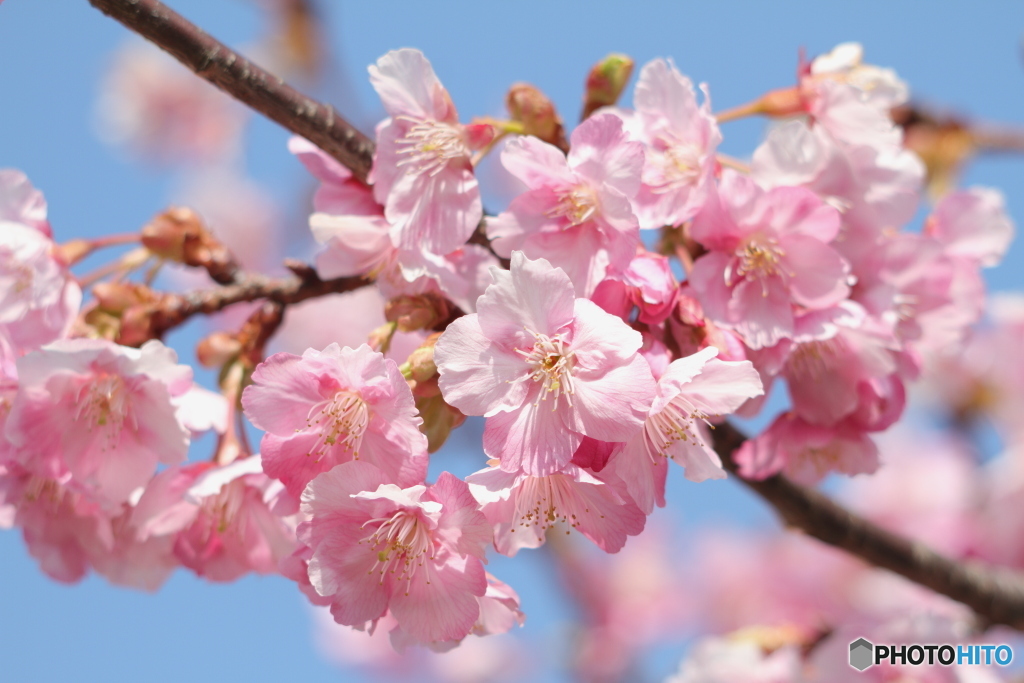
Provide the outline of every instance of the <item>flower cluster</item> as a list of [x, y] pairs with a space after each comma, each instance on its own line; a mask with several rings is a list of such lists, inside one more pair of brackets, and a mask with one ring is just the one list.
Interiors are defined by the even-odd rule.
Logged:
[[[42, 196], [16, 171], [0, 171], [0, 525], [20, 527], [45, 572], [63, 581], [78, 580], [90, 566], [113, 581], [154, 588], [178, 565], [216, 582], [233, 580], [247, 572], [283, 573], [339, 623], [369, 632], [386, 629], [396, 649], [415, 643], [446, 651], [468, 636], [505, 632], [524, 620], [515, 591], [485, 570], [488, 546], [508, 557], [574, 530], [607, 553], [619, 552], [665, 501], [670, 460], [694, 483], [727, 477], [712, 431], [729, 415], [758, 416], [773, 388], [785, 386], [787, 407], [734, 454], [741, 475], [756, 479], [782, 474], [811, 485], [830, 473], [869, 474], [880, 466], [875, 437], [902, 417], [910, 382], [954, 359], [983, 310], [982, 268], [998, 263], [1014, 232], [998, 192], [980, 187], [950, 193], [938, 200], [919, 232], [910, 225], [922, 195], [925, 167], [904, 145], [889, 112], [907, 98], [906, 88], [892, 72], [862, 65], [858, 49], [847, 45], [804, 66], [798, 83], [747, 108], [780, 119], [746, 164], [717, 153], [727, 115], [713, 116], [708, 86], [695, 87], [669, 60], [657, 59], [641, 68], [632, 107], [597, 107], [567, 138], [550, 102], [521, 84], [509, 96], [511, 119], [478, 118], [464, 124], [426, 57], [412, 48], [390, 52], [369, 69], [388, 116], [377, 127], [373, 168], [366, 183], [309, 142], [295, 137], [288, 146], [319, 182], [308, 224], [319, 245], [315, 272], [293, 268], [306, 284], [356, 275], [374, 283], [385, 305], [383, 320], [366, 342], [263, 355], [266, 330], [274, 332], [290, 299], [257, 308], [239, 334], [205, 338], [199, 356], [220, 369], [221, 396], [198, 388], [172, 350], [141, 332], [137, 348], [120, 345], [96, 323], [98, 310], [140, 331], [154, 329], [162, 299], [145, 285], [93, 287], [94, 308], [81, 312], [82, 289], [69, 269], [81, 252], [54, 244]], [[774, 672], [756, 680], [795, 680], [798, 649], [712, 641], [700, 646], [678, 680], [698, 680], [724, 658], [719, 678], [739, 681], [747, 668]], [[446, 471], [428, 481], [432, 455], [469, 415], [483, 420], [480, 470], [462, 479]], [[217, 245], [206, 232], [166, 219], [158, 244], [144, 232], [142, 257], [172, 258], [200, 244], [205, 259], [179, 257], [186, 265], [209, 263]], [[526, 188], [499, 214], [485, 217], [475, 169], [500, 144], [500, 164]], [[191, 436], [207, 429], [220, 433], [214, 462], [187, 462]], [[258, 452], [246, 443], [243, 417], [263, 433]], [[234, 284], [233, 270], [210, 268], [211, 277]], [[961, 368], [964, 384], [980, 383], [982, 371]], [[1011, 505], [1020, 492], [1013, 487], [999, 503]]]

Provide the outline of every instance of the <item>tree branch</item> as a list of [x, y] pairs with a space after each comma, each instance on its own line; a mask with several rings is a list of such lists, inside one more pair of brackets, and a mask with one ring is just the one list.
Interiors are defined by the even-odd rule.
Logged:
[[985, 566], [979, 563], [953, 560], [938, 553], [923, 544], [892, 533], [845, 509], [817, 491], [801, 487], [778, 475], [759, 481], [745, 479], [739, 476], [732, 456], [747, 437], [726, 422], [714, 428], [715, 447], [727, 469], [745, 485], [773, 506], [786, 525], [799, 529], [825, 543], [845, 551], [875, 566], [892, 571], [912, 581], [968, 606], [990, 625], [1000, 624], [1024, 631], [1024, 577], [1013, 571]]
[[294, 133], [307, 139], [351, 170], [360, 181], [365, 182], [372, 165], [374, 143], [341, 116], [334, 107], [309, 98], [215, 39], [157, 0], [88, 0], [93, 6], [166, 51], [202, 78]]
[[151, 314], [149, 331], [153, 337], [160, 337], [167, 331], [183, 323], [195, 315], [215, 313], [235, 303], [264, 299], [277, 304], [281, 307], [328, 294], [349, 292], [370, 284], [373, 280], [363, 277], [345, 277], [322, 281], [309, 266], [291, 265], [297, 277], [275, 279], [253, 274], [238, 275], [235, 284], [183, 294], [168, 294], [162, 297]]

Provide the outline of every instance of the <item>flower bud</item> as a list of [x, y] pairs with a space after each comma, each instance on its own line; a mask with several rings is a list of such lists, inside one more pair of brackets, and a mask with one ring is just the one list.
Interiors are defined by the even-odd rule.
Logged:
[[238, 356], [242, 349], [242, 345], [236, 336], [223, 332], [214, 332], [203, 339], [197, 344], [196, 355], [199, 363], [206, 367], [221, 367]]
[[186, 243], [191, 240], [202, 240], [208, 234], [201, 218], [194, 210], [183, 207], [173, 207], [158, 215], [141, 230], [141, 242], [153, 255], [172, 261], [181, 263], [185, 262]]
[[434, 346], [441, 333], [436, 333], [429, 336], [421, 346], [412, 352], [406, 362], [400, 368], [405, 378], [420, 384], [425, 382], [437, 376], [437, 368], [434, 362]]
[[521, 124], [523, 134], [532, 135], [544, 141], [564, 149], [568, 146], [565, 137], [562, 121], [550, 99], [536, 87], [526, 83], [515, 83], [509, 90], [506, 96], [506, 106], [513, 121]]
[[159, 297], [149, 288], [145, 285], [131, 282], [100, 282], [92, 287], [92, 292], [98, 304], [105, 312], [118, 315], [123, 313], [132, 306], [155, 303]]
[[432, 328], [447, 319], [450, 314], [450, 306], [446, 300], [436, 295], [428, 293], [419, 295], [403, 295], [392, 299], [385, 305], [385, 319], [396, 324], [399, 331], [408, 332]]
[[391, 341], [397, 327], [396, 323], [392, 322], [388, 322], [383, 325], [371, 331], [368, 337], [368, 345], [373, 349], [385, 354], [389, 350]]
[[581, 120], [588, 118], [593, 112], [602, 107], [614, 105], [618, 100], [631, 76], [635, 62], [629, 57], [625, 55], [612, 53], [593, 66], [587, 77], [583, 111], [581, 115]]

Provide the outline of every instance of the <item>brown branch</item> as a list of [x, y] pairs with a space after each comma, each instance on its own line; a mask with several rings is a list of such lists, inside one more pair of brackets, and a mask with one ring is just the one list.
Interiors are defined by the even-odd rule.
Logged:
[[150, 332], [153, 337], [160, 337], [167, 331], [182, 324], [195, 315], [215, 313], [233, 304], [264, 299], [279, 305], [278, 308], [328, 294], [349, 292], [370, 284], [372, 280], [362, 277], [345, 277], [327, 280], [321, 280], [310, 267], [292, 264], [297, 276], [277, 279], [253, 274], [239, 275], [235, 284], [183, 294], [167, 294], [155, 306], [150, 319]]
[[1001, 624], [1024, 631], [1024, 578], [1012, 571], [990, 567], [974, 562], [952, 560], [917, 542], [892, 533], [845, 509], [817, 491], [801, 487], [778, 475], [757, 482], [739, 477], [732, 455], [746, 438], [742, 433], [727, 423], [714, 429], [715, 446], [726, 468], [745, 485], [773, 506], [784, 522], [823, 542], [845, 551], [875, 566], [886, 569], [970, 607], [989, 625]]
[[334, 107], [309, 98], [215, 39], [157, 0], [88, 0], [93, 6], [166, 51], [202, 78], [294, 133], [307, 139], [351, 170], [360, 181], [365, 182], [372, 165], [374, 143], [341, 116]]

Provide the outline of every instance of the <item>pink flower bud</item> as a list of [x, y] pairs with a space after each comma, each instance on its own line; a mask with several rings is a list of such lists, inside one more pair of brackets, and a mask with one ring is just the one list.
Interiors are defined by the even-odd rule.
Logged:
[[632, 74], [634, 62], [631, 58], [625, 55], [612, 53], [594, 65], [587, 77], [583, 111], [580, 119], [586, 119], [595, 111], [601, 107], [614, 105], [618, 100]]

